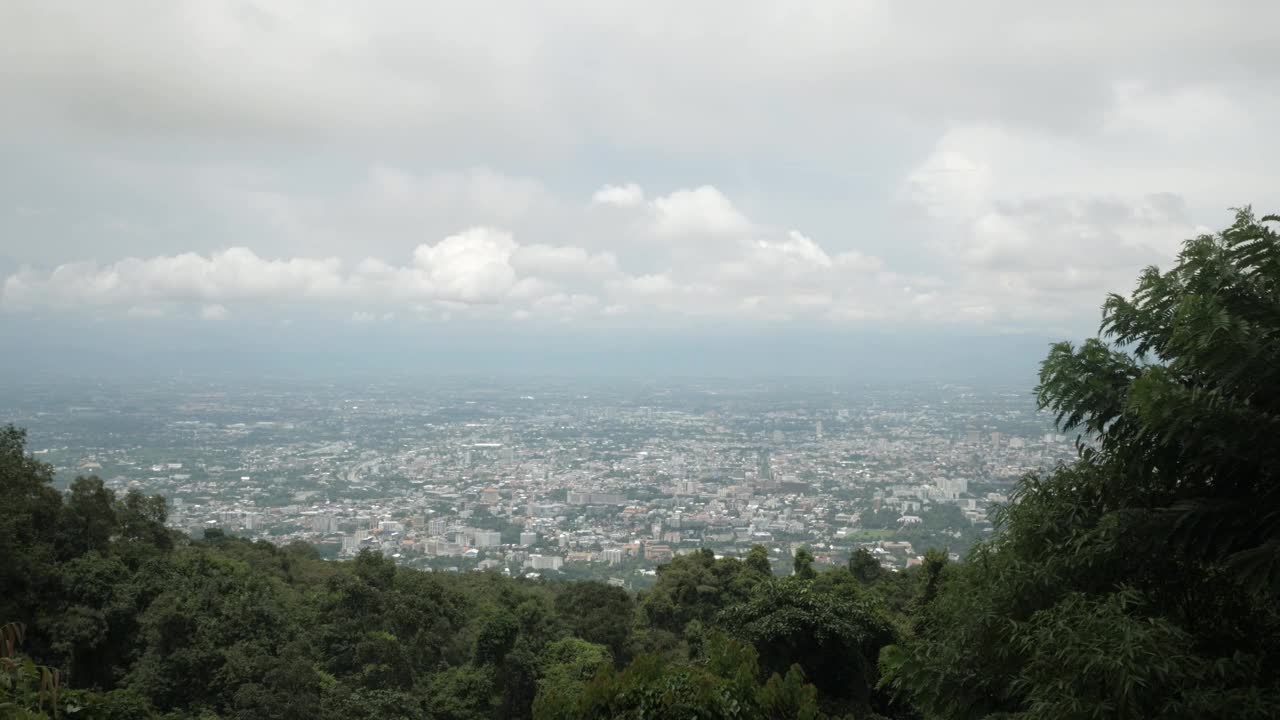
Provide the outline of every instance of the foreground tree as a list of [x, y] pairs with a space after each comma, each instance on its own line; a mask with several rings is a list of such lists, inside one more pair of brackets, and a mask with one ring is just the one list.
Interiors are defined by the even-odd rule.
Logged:
[[1276, 717], [1280, 710], [1280, 447], [1280, 238], [1268, 225], [1278, 217], [1257, 218], [1244, 209], [1228, 230], [1187, 241], [1174, 269], [1145, 271], [1131, 297], [1110, 296], [1105, 303], [1101, 337], [1078, 346], [1055, 344], [1042, 367], [1038, 403], [1056, 414], [1061, 427], [1081, 431], [1080, 457], [1074, 465], [1027, 478], [997, 519], [1002, 530], [992, 542], [975, 548], [967, 563], [941, 576], [915, 625], [915, 636], [881, 654], [886, 684], [931, 717], [979, 718], [1001, 714], [1016, 717]]
[[796, 667], [813, 683], [829, 711], [864, 713], [871, 708], [877, 677], [876, 659], [882, 647], [894, 639], [893, 628], [879, 606], [851, 585], [818, 588], [810, 576], [797, 575], [783, 580], [774, 580], [761, 584], [749, 601], [731, 607], [717, 617], [717, 623], [733, 637], [750, 642], [759, 654], [759, 662], [765, 675], [785, 676], [790, 668]]
[[755, 650], [749, 645], [714, 634], [708, 639], [704, 656], [694, 661], [673, 663], [655, 655], [640, 655], [624, 671], [615, 671], [606, 663], [597, 662], [597, 672], [588, 680], [560, 677], [555, 683], [545, 685], [534, 706], [534, 719], [539, 720], [585, 720], [599, 718], [642, 720], [732, 719], [813, 720], [823, 717], [819, 710], [816, 689], [806, 681], [798, 665], [788, 669], [785, 675], [774, 674], [761, 684], [758, 680], [760, 669]]
[[[4, 506], [0, 518], [0, 622], [20, 622], [29, 628], [34, 626], [43, 599], [58, 584], [54, 567], [58, 559], [56, 549], [62, 505], [60, 494], [52, 487], [53, 469], [25, 454], [26, 431], [8, 425], [0, 429], [0, 493]], [[38, 639], [30, 639], [28, 645], [40, 650]]]
[[635, 605], [631, 595], [625, 590], [598, 582], [579, 582], [568, 586], [556, 597], [556, 609], [558, 614], [566, 618], [573, 634], [590, 642], [606, 646], [614, 658], [621, 661], [626, 659], [627, 646], [635, 612]]
[[641, 606], [646, 621], [655, 628], [681, 635], [691, 620], [706, 624], [720, 611], [729, 606], [747, 600], [756, 586], [771, 576], [766, 569], [768, 560], [766, 555], [762, 564], [757, 553], [746, 562], [731, 558], [716, 559], [713, 550], [705, 548], [697, 552], [680, 555], [658, 569], [658, 581], [645, 597]]

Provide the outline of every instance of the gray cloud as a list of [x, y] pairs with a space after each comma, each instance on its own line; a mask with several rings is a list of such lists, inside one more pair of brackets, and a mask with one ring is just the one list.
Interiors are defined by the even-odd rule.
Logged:
[[105, 130], [275, 132], [350, 130], [436, 130], [474, 137], [475, 130], [500, 129], [521, 137], [571, 139], [581, 128], [669, 147], [678, 128], [691, 143], [754, 134], [784, 121], [791, 128], [825, 124], [812, 110], [882, 110], [969, 123], [994, 118], [1034, 127], [1066, 127], [1100, 122], [1118, 83], [1141, 81], [1163, 90], [1222, 83], [1244, 90], [1271, 79], [1265, 64], [1275, 57], [1269, 32], [1280, 11], [1267, 1], [1183, 2], [1171, 13], [1166, 2], [1086, 2], [1066, 6], [988, 1], [971, 3], [807, 2], [780, 6], [771, 2], [556, 3], [552, 4], [373, 2], [354, 6], [300, 2], [127, 2], [88, 4], [53, 1], [7, 3], [3, 12], [5, 90], [36, 100], [39, 111]]
[[171, 312], [234, 321], [245, 302], [266, 308], [303, 301], [366, 324], [478, 316], [643, 325], [659, 317], [732, 318], [745, 323], [960, 323], [996, 329], [1091, 326], [1102, 291], [1125, 288], [1142, 265], [1169, 262], [1181, 238], [1224, 223], [1229, 205], [1280, 206], [1272, 128], [1280, 122], [1280, 57], [1269, 34], [1280, 8], [1270, 2], [1085, 2], [1067, 6], [994, 2], [455, 3], [169, 2], [80, 3], [21, 0], [0, 5], [0, 131], [0, 268], [5, 312], [99, 307], [138, 323]]

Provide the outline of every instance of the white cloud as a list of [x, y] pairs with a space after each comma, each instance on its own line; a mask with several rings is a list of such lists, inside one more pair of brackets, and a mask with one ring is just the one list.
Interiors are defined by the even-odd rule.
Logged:
[[451, 236], [435, 245], [420, 245], [414, 252], [414, 267], [424, 281], [423, 285], [431, 290], [441, 298], [470, 303], [496, 301], [516, 284], [516, 273], [510, 262], [516, 244], [509, 233], [488, 228], [475, 228], [458, 235]]
[[404, 266], [394, 266], [378, 258], [367, 258], [356, 266], [352, 283], [365, 295], [376, 297], [383, 295], [409, 299], [430, 299], [468, 304], [497, 302], [517, 285], [517, 275], [509, 260], [517, 245], [509, 233], [488, 228], [472, 228], [459, 234], [450, 236], [435, 244], [421, 244], [413, 251], [411, 264]]
[[1022, 324], [1094, 321], [1105, 292], [1127, 292], [1143, 266], [1172, 263], [1183, 240], [1209, 230], [1191, 219], [1194, 214], [1182, 195], [1145, 190], [1152, 187], [1145, 172], [1119, 168], [1100, 174], [1095, 171], [1104, 157], [1072, 140], [1046, 135], [1021, 133], [991, 128], [967, 128], [950, 131], [904, 183], [903, 198], [927, 220], [927, 245], [948, 267], [950, 291], [931, 304], [939, 313], [954, 312], [961, 319]]
[[[926, 272], [896, 268], [875, 254], [855, 248], [835, 252], [817, 237], [752, 221], [724, 193], [711, 186], [675, 190], [652, 200], [642, 213], [618, 213], [609, 226], [587, 207], [566, 218], [565, 237], [582, 236], [580, 243], [521, 242], [513, 232], [481, 225], [418, 245], [398, 261], [372, 255], [350, 266], [335, 258], [265, 259], [247, 248], [117, 261], [109, 264], [69, 263], [44, 272], [26, 267], [3, 280], [0, 305], [5, 310], [108, 308], [139, 317], [191, 303], [209, 320], [224, 316], [240, 302], [253, 301], [256, 313], [306, 303], [358, 323], [386, 323], [397, 314], [438, 323], [462, 320], [593, 321], [642, 326], [658, 321], [833, 324], [868, 323], [941, 323], [1040, 329], [1047, 323], [1091, 323], [1104, 292], [1126, 289], [1141, 266], [1171, 256], [1180, 240], [1201, 229], [1190, 222], [1187, 206], [1174, 195], [1127, 196], [1029, 193], [1009, 178], [1018, 174], [1020, 156], [1006, 154], [1009, 147], [1043, 154], [1063, 152], [986, 130], [952, 134], [903, 181], [903, 197], [928, 223], [918, 251], [935, 255], [938, 266]], [[575, 220], [607, 239], [616, 252], [585, 247], [600, 240], [577, 231]], [[967, 182], [976, 167], [980, 182]]]
[[[432, 243], [417, 244], [406, 264], [370, 256], [348, 268], [338, 259], [264, 259], [244, 247], [203, 255], [192, 254], [125, 260], [103, 266], [91, 263], [62, 265], [44, 274], [28, 268], [7, 278], [0, 301], [5, 308], [108, 306], [140, 307], [168, 303], [230, 304], [253, 299], [262, 307], [302, 302], [339, 307], [356, 301], [372, 307], [344, 311], [353, 323], [380, 321], [398, 305], [410, 303], [416, 316], [442, 320], [494, 307], [512, 318], [565, 319], [595, 315], [643, 322], [646, 314], [698, 317], [724, 316], [747, 321], [755, 307], [766, 308], [771, 318], [778, 307], [813, 316], [821, 314], [849, 281], [861, 282], [881, 271], [877, 259], [852, 251], [833, 256], [816, 241], [799, 232], [774, 230], [752, 223], [722, 192], [710, 186], [674, 191], [653, 201], [639, 227], [626, 217], [617, 221], [635, 233], [617, 233], [620, 249], [642, 252], [650, 269], [628, 268], [613, 252], [597, 252], [578, 245], [518, 242], [512, 233], [490, 227], [474, 227]], [[744, 293], [755, 299], [743, 304]]]
[[718, 235], [747, 232], [752, 228], [751, 224], [732, 203], [716, 188], [704, 185], [695, 189], [676, 191], [668, 195], [655, 198], [652, 204], [655, 212], [655, 227], [658, 234], [667, 236], [708, 235]]
[[346, 287], [339, 260], [299, 258], [284, 260], [264, 260], [245, 247], [216, 252], [207, 257], [193, 253], [144, 259], [130, 258], [100, 267], [94, 262], [77, 262], [60, 265], [45, 276], [28, 268], [6, 278], [1, 297], [7, 306], [22, 307], [33, 305], [71, 306], [87, 304], [143, 304], [153, 301], [246, 300], [288, 297], [332, 297], [342, 294]]
[[638, 185], [631, 182], [622, 186], [606, 185], [593, 194], [592, 199], [593, 204], [621, 207], [634, 207], [640, 205], [644, 199], [643, 189]]

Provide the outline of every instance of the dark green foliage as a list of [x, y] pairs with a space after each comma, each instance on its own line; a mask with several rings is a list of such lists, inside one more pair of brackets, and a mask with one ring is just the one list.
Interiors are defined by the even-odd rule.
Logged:
[[1030, 652], [1031, 662], [1020, 670], [1012, 686], [1027, 693], [1027, 713], [1033, 717], [1076, 717], [1091, 714], [1110, 717], [1133, 718], [1187, 716], [1187, 699], [1169, 690], [1194, 686], [1198, 678], [1209, 670], [1192, 652], [1193, 640], [1187, 633], [1161, 618], [1143, 618], [1136, 604], [1142, 601], [1136, 593], [1125, 591], [1098, 598], [1079, 593], [1071, 594], [1053, 608], [1033, 614], [1020, 641]]
[[750, 642], [759, 652], [762, 669], [767, 674], [785, 674], [793, 665], [802, 668], [805, 675], [832, 704], [840, 709], [865, 710], [870, 706], [877, 676], [876, 660], [882, 647], [894, 640], [894, 632], [890, 623], [876, 604], [860, 593], [851, 585], [817, 588], [811, 580], [798, 576], [762, 584], [748, 601], [727, 609], [716, 620], [730, 635]]
[[804, 547], [797, 549], [793, 559], [793, 574], [800, 579], [812, 580], [816, 574], [812, 566], [814, 561], [814, 557], [811, 551]]
[[477, 637], [474, 658], [475, 664], [499, 664], [514, 645], [519, 629], [515, 619], [508, 613], [499, 611], [481, 621]]
[[572, 633], [584, 640], [606, 646], [617, 661], [626, 661], [628, 653], [628, 647], [635, 611], [635, 605], [631, 595], [623, 589], [596, 582], [582, 582], [570, 585], [558, 594], [556, 601], [556, 613], [565, 618]]
[[816, 696], [812, 685], [806, 685], [798, 668], [789, 669], [784, 679], [776, 675], [763, 684], [758, 682], [759, 668], [755, 651], [749, 645], [716, 635], [709, 640], [705, 660], [695, 663], [671, 663], [658, 656], [644, 655], [636, 658], [625, 670], [617, 672], [604, 665], [591, 680], [549, 689], [537, 699], [534, 716], [539, 720], [586, 720], [598, 718], [637, 720], [715, 720], [735, 718], [820, 718]]
[[485, 720], [492, 717], [495, 703], [493, 692], [495, 677], [493, 669], [489, 667], [464, 666], [451, 667], [433, 675], [429, 681], [427, 689], [431, 718], [441, 720]]
[[863, 548], [858, 548], [851, 556], [848, 562], [848, 569], [860, 582], [869, 584], [878, 579], [886, 572], [881, 566], [879, 562], [870, 552]]
[[116, 530], [117, 520], [114, 505], [114, 493], [105, 487], [98, 477], [79, 477], [72, 484], [63, 508], [62, 521], [59, 525], [59, 537], [60, 555], [65, 558], [76, 557], [92, 551], [101, 553], [107, 550], [112, 533]]
[[168, 515], [164, 499], [159, 496], [147, 497], [135, 490], [130, 490], [124, 499], [116, 504], [117, 524], [117, 534], [122, 541], [136, 543], [147, 549], [166, 550], [172, 547], [172, 537], [163, 525]]
[[583, 684], [600, 674], [611, 669], [613, 664], [607, 648], [575, 638], [564, 638], [547, 645], [539, 660], [537, 697], [533, 705], [534, 715], [543, 717], [564, 711], [551, 709], [574, 704]]
[[[52, 486], [52, 469], [25, 454], [25, 431], [7, 425], [0, 430], [0, 496], [4, 504], [0, 514], [0, 622], [21, 622], [32, 628], [41, 599], [53, 591], [56, 584], [56, 543], [62, 506], [61, 496]], [[43, 649], [40, 637], [29, 638], [28, 647], [39, 654]]]
[[1280, 403], [1280, 236], [1265, 223], [1280, 221], [1275, 215], [1258, 220], [1242, 209], [1231, 227], [1216, 236], [1205, 235], [1186, 242], [1176, 267], [1163, 274], [1153, 267], [1144, 272], [1131, 298], [1109, 295], [1104, 307], [1103, 334], [1118, 343], [1114, 347], [1092, 339], [1076, 350], [1067, 344], [1055, 345], [1041, 372], [1040, 403], [1055, 412], [1064, 426], [1081, 428], [1099, 438], [1101, 448], [1083, 459], [1110, 466], [1100, 497], [1108, 509], [1132, 509], [1141, 513], [1150, 546], [1163, 547], [1220, 564], [1250, 586], [1280, 590]]
[[863, 513], [859, 521], [861, 527], [872, 529], [895, 529], [900, 527], [899, 519], [902, 515], [897, 510], [885, 509]]
[[1073, 465], [1026, 478], [996, 519], [1001, 532], [973, 550], [964, 564], [928, 575], [911, 636], [881, 654], [886, 686], [930, 717], [1265, 718], [1280, 715], [1280, 598], [1277, 593], [1280, 529], [1279, 442], [1280, 414], [1280, 237], [1244, 210], [1224, 233], [1188, 240], [1175, 269], [1145, 271], [1131, 298], [1110, 297], [1104, 306], [1103, 339], [1054, 346], [1043, 366], [1038, 394], [1042, 406], [1055, 412], [1063, 427], [1082, 430], [1080, 459]]
[[697, 620], [706, 623], [725, 607], [746, 600], [756, 585], [765, 579], [756, 566], [750, 566], [734, 558], [715, 559], [712, 550], [704, 549], [700, 551], [679, 556], [659, 569], [659, 580], [644, 598], [641, 607], [648, 622], [655, 627], [679, 635], [690, 621]]
[[922, 587], [917, 609], [917, 614], [924, 611], [933, 601], [936, 597], [942, 581], [943, 572], [947, 565], [948, 561], [946, 554], [935, 549], [930, 549], [924, 554], [922, 569], [924, 575]]
[[818, 710], [817, 689], [807, 682], [799, 666], [792, 666], [784, 676], [772, 675], [762, 688], [756, 692], [756, 698], [759, 709], [759, 717], [770, 720], [816, 720], [821, 714]]
[[750, 550], [744, 564], [748, 567], [762, 576], [769, 577], [773, 574], [771, 564], [769, 560], [767, 549], [761, 545], [753, 545]]

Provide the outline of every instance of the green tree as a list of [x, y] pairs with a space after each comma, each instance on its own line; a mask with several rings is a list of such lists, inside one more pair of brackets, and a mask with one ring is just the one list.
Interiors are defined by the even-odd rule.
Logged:
[[722, 609], [748, 598], [752, 590], [766, 578], [756, 570], [734, 558], [715, 559], [713, 551], [705, 548], [698, 552], [677, 556], [671, 563], [658, 567], [659, 580], [643, 599], [641, 606], [645, 617], [653, 627], [679, 635], [683, 633], [685, 625], [692, 620], [707, 622]]
[[871, 707], [873, 691], [878, 681], [876, 661], [882, 647], [894, 641], [894, 629], [878, 605], [864, 596], [842, 592], [825, 592], [816, 590], [812, 581], [795, 576], [783, 580], [771, 581], [760, 585], [748, 601], [731, 607], [719, 615], [716, 622], [733, 637], [749, 641], [759, 653], [759, 660], [764, 673], [784, 675], [795, 664], [836, 709], [864, 712]]
[[773, 573], [767, 550], [763, 545], [756, 544], [752, 546], [745, 561], [746, 566], [765, 577], [772, 577]]
[[563, 618], [573, 634], [587, 641], [608, 647], [613, 657], [625, 662], [635, 610], [635, 605], [631, 595], [622, 589], [597, 582], [579, 582], [567, 585], [559, 591], [555, 603], [558, 615]]
[[481, 621], [475, 644], [474, 659], [477, 665], [488, 664], [500, 664], [502, 660], [515, 644], [519, 631], [519, 626], [515, 618], [508, 611], [498, 610]]
[[1151, 546], [1220, 565], [1251, 585], [1280, 591], [1280, 443], [1280, 342], [1280, 236], [1265, 223], [1280, 222], [1280, 215], [1256, 219], [1248, 209], [1237, 212], [1235, 224], [1218, 235], [1205, 235], [1186, 242], [1177, 265], [1164, 274], [1154, 267], [1143, 272], [1131, 297], [1109, 296], [1104, 306], [1102, 334], [1115, 344], [1093, 338], [1077, 349], [1066, 343], [1055, 344], [1041, 371], [1040, 405], [1053, 411], [1065, 428], [1078, 428], [1098, 439], [1098, 448], [1086, 448], [1081, 461], [1107, 467], [1100, 495], [1107, 508], [1138, 512]]
[[705, 658], [695, 663], [670, 662], [660, 656], [642, 655], [621, 672], [602, 664], [591, 680], [547, 688], [536, 700], [534, 717], [538, 720], [583, 720], [606, 717], [627, 720], [717, 720], [735, 718], [820, 718], [813, 687], [805, 685], [799, 669], [789, 669], [785, 679], [774, 676], [763, 685], [758, 683], [759, 668], [755, 651], [747, 644], [715, 635], [708, 639]]
[[107, 488], [97, 476], [75, 478], [66, 497], [60, 524], [60, 555], [65, 559], [76, 557], [92, 551], [101, 553], [107, 551], [111, 539], [117, 528], [114, 492]]
[[1038, 398], [1065, 428], [1081, 431], [1079, 460], [1048, 473], [1028, 475], [996, 517], [998, 534], [971, 552], [966, 563], [939, 575], [932, 602], [921, 602], [914, 636], [882, 653], [885, 684], [929, 717], [981, 718], [1000, 713], [1016, 717], [1275, 717], [1280, 709], [1280, 616], [1276, 587], [1280, 444], [1275, 443], [1280, 412], [1280, 237], [1246, 210], [1222, 233], [1186, 241], [1177, 265], [1166, 272], [1148, 268], [1131, 297], [1110, 296], [1103, 308], [1102, 338], [1054, 346], [1042, 367]]
[[852, 553], [848, 562], [848, 567], [850, 571], [860, 582], [868, 584], [880, 578], [885, 572], [876, 558], [865, 548], [859, 548]]
[[172, 547], [172, 538], [165, 526], [167, 510], [164, 498], [158, 495], [146, 496], [135, 490], [129, 490], [124, 499], [116, 503], [117, 528], [122, 540], [134, 542], [145, 548], [166, 550]]
[[[57, 581], [55, 545], [62, 511], [62, 498], [52, 486], [53, 469], [26, 454], [26, 432], [11, 425], [0, 428], [0, 498], [4, 499], [0, 512], [0, 622], [22, 622], [27, 628], [35, 628], [36, 615], [46, 606], [43, 600], [56, 590]], [[40, 639], [32, 637], [27, 640], [34, 653], [42, 650]]]
[[798, 578], [810, 580], [814, 578], [816, 573], [812, 566], [815, 558], [810, 550], [804, 546], [796, 550], [793, 560], [793, 574]]
[[897, 529], [901, 526], [899, 522], [901, 515], [898, 511], [887, 508], [862, 513], [859, 521], [859, 525], [864, 528], [873, 529]]
[[803, 672], [798, 665], [793, 665], [783, 677], [775, 673], [755, 695], [761, 720], [815, 720], [820, 717], [816, 688], [805, 681]]
[[[582, 685], [602, 672], [612, 669], [613, 661], [606, 647], [576, 638], [564, 638], [547, 645], [541, 654], [538, 685], [538, 697], [534, 705], [534, 714], [543, 716], [551, 712], [550, 708], [572, 704]], [[539, 711], [539, 701], [545, 708]]]
[[948, 558], [945, 553], [936, 549], [929, 549], [923, 557], [922, 570], [924, 574], [919, 602], [921, 608], [927, 607], [936, 598], [942, 579], [943, 572], [948, 565]]
[[487, 720], [492, 717], [497, 699], [494, 692], [495, 679], [493, 668], [462, 665], [448, 668], [432, 675], [428, 687], [430, 717], [439, 720]]
[[241, 658], [275, 657], [298, 632], [297, 618], [289, 614], [283, 588], [275, 579], [255, 572], [244, 562], [221, 557], [202, 547], [177, 549], [173, 563], [167, 570], [166, 585], [140, 616], [140, 631], [146, 648], [125, 681], [163, 710], [196, 706], [229, 706], [244, 675], [233, 674], [247, 662]]

